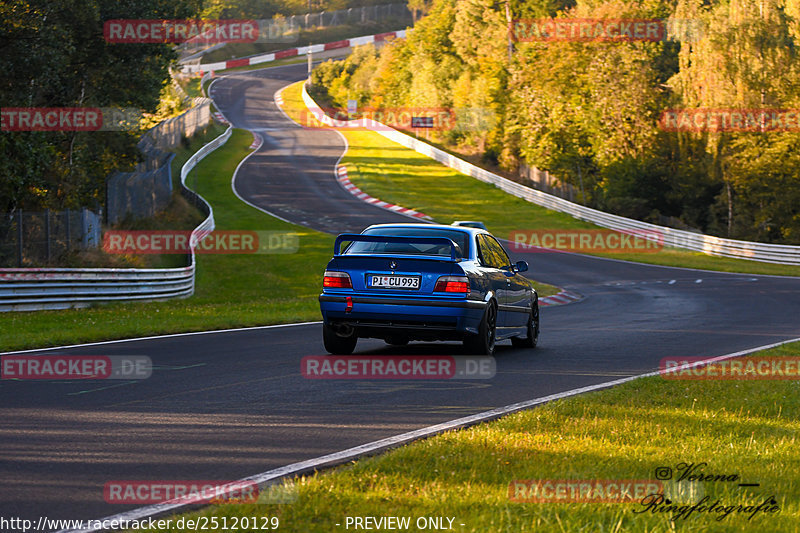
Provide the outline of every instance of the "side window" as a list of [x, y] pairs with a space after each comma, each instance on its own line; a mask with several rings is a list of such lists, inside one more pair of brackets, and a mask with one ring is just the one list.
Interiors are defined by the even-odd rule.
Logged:
[[495, 264], [496, 268], [501, 268], [510, 266], [511, 262], [508, 256], [500, 243], [494, 238], [490, 236], [486, 236], [486, 240], [489, 248], [492, 249], [492, 254], [495, 258]]
[[486, 250], [486, 246], [482, 235], [476, 235], [476, 254], [479, 261], [483, 266], [488, 266], [488, 258], [485, 251]]
[[497, 256], [496, 250], [491, 241], [486, 235], [480, 233], [477, 237], [479, 257], [483, 265], [487, 267], [498, 268], [500, 267], [501, 258]]

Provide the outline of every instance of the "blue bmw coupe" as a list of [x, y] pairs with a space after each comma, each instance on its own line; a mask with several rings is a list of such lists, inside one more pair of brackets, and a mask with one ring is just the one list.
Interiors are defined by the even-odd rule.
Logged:
[[503, 246], [488, 231], [478, 228], [408, 223], [372, 225], [359, 234], [341, 234], [335, 241], [334, 254], [324, 273], [322, 293], [319, 298], [323, 320], [323, 340], [327, 352], [345, 355], [353, 352], [359, 338], [380, 338], [393, 345], [405, 345], [411, 340], [461, 340], [474, 354], [493, 355], [496, 341], [510, 338], [515, 347], [535, 348], [539, 332], [538, 294], [520, 273], [528, 270], [528, 264], [522, 260], [512, 264]]

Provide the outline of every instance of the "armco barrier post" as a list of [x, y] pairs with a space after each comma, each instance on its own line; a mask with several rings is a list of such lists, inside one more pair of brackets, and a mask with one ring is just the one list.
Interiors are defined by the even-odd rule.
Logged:
[[66, 237], [65, 241], [66, 245], [66, 251], [69, 252], [70, 248], [71, 229], [70, 222], [70, 210], [68, 207], [65, 211], [65, 227]]
[[20, 207], [17, 211], [18, 215], [17, 222], [17, 238], [18, 266], [22, 268], [23, 254], [23, 211]]
[[45, 254], [46, 258], [46, 262], [49, 263], [51, 259], [51, 237], [50, 214], [50, 210], [46, 208], [44, 213], [45, 221], [45, 248], [46, 252]]
[[81, 245], [84, 250], [88, 247], [88, 217], [87, 210], [84, 206], [81, 210], [81, 215], [80, 219], [81, 223]]

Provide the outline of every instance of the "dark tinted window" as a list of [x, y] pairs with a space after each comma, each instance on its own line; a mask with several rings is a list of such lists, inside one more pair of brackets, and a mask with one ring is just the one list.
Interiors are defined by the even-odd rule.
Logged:
[[[451, 256], [451, 246], [414, 243], [409, 244], [401, 243], [378, 243], [354, 242], [345, 250], [344, 254], [399, 254], [422, 255], [436, 255]], [[462, 257], [468, 257], [469, 251], [469, 235], [463, 231], [429, 228], [422, 225], [418, 228], [376, 228], [363, 232], [366, 235], [405, 236], [444, 237], [450, 239], [457, 244]]]
[[488, 243], [485, 235], [482, 234], [477, 236], [478, 252], [478, 258], [483, 266], [497, 268], [497, 259]]
[[496, 240], [490, 236], [485, 234], [477, 235], [479, 250], [479, 258], [484, 266], [496, 268], [501, 268], [509, 265], [510, 263], [507, 255], [500, 244]]
[[506, 267], [511, 265], [510, 259], [501, 244], [492, 236], [486, 235], [487, 244], [492, 250], [494, 256], [498, 262], [498, 268]]

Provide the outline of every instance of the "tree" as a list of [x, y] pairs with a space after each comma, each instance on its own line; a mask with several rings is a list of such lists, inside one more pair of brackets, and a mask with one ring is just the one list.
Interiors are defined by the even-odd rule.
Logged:
[[416, 23], [420, 16], [426, 15], [430, 9], [433, 2], [433, 0], [408, 0], [408, 7], [412, 14], [413, 18], [413, 22]]
[[[103, 39], [103, 22], [112, 19], [169, 19], [194, 17], [200, 4], [193, 0], [172, 1], [160, 0], [8, 0], [0, 5], [0, 23], [7, 29], [0, 39], [0, 68], [5, 74], [0, 80], [0, 99], [4, 107], [117, 107], [140, 109], [145, 112], [155, 112], [161, 90], [168, 77], [167, 67], [175, 56], [169, 44], [111, 44]], [[136, 133], [113, 132], [3, 132], [0, 144], [0, 177], [2, 181], [0, 207], [6, 211], [19, 207], [37, 209], [45, 207], [58, 208], [90, 205], [103, 200], [105, 177], [115, 169], [128, 168], [137, 162]]]
[[[696, 42], [685, 43], [680, 52], [680, 71], [670, 82], [686, 107], [759, 109], [789, 107], [800, 102], [795, 42], [796, 22], [786, 14], [796, 8], [779, 0], [761, 0], [754, 2], [739, 0], [723, 0], [709, 7], [694, 0], [681, 0], [676, 9], [676, 17], [694, 17], [705, 22], [706, 34]], [[723, 131], [695, 134], [704, 138], [712, 172], [717, 180], [724, 184], [724, 202], [727, 206], [725, 232], [729, 236], [751, 232], [744, 227], [737, 231], [735, 201], [738, 192], [744, 193], [758, 177], [745, 173], [743, 169], [753, 169], [752, 160], [762, 161], [764, 143], [753, 136], [762, 134]], [[778, 203], [763, 203], [762, 207], [749, 206], [756, 209], [770, 211]], [[763, 215], [750, 216], [743, 212], [744, 216], [755, 221], [770, 217]], [[786, 165], [786, 159], [773, 161], [778, 166]]]

